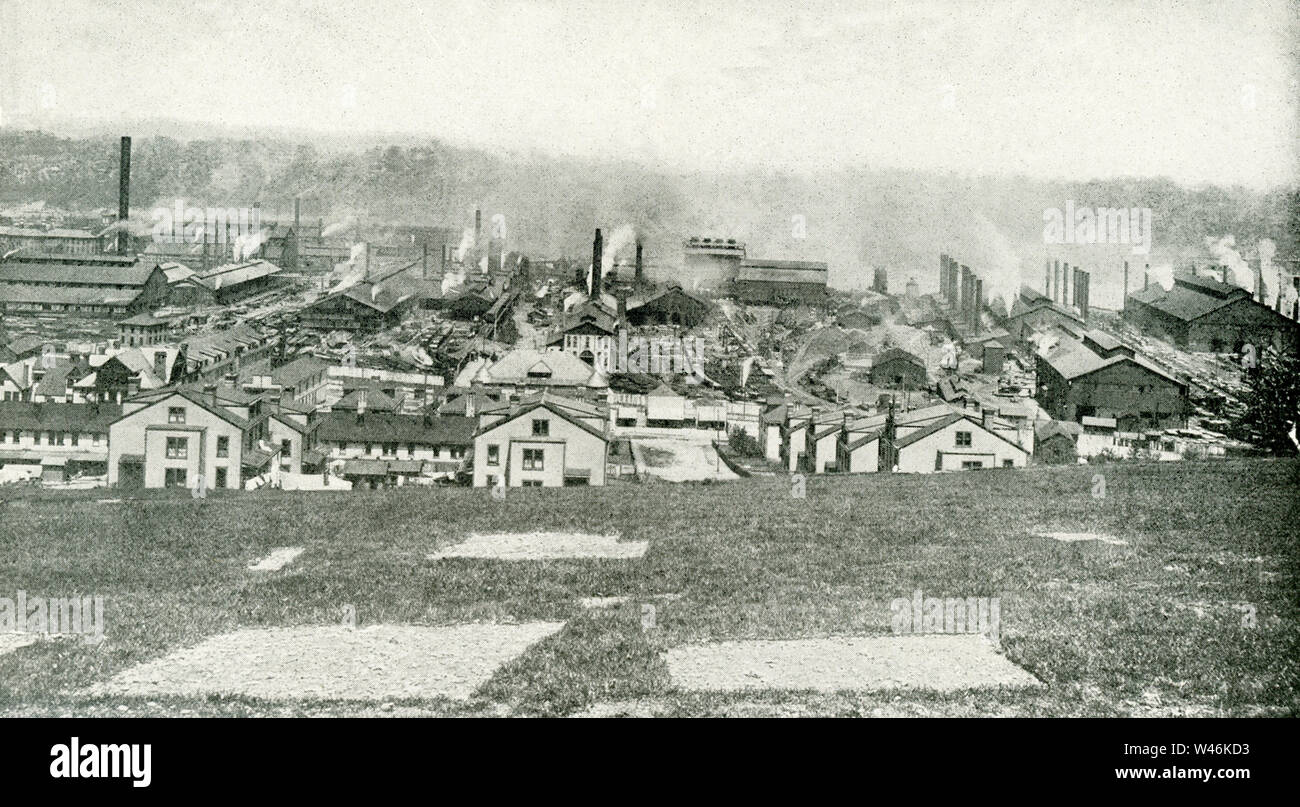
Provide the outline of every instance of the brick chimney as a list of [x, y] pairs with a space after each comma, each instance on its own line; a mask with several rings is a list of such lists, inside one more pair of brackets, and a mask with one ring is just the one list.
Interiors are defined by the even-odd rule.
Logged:
[[131, 141], [130, 136], [122, 136], [120, 146], [119, 195], [119, 203], [118, 220], [120, 224], [120, 228], [117, 233], [117, 252], [122, 255], [126, 255], [129, 250], [131, 237], [127, 227], [129, 216]]

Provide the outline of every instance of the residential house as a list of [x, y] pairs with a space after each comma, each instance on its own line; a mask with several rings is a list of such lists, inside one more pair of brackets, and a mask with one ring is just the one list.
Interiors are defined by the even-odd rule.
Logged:
[[604, 408], [542, 392], [516, 403], [484, 410], [480, 415], [479, 426], [474, 438], [474, 485], [481, 488], [502, 485], [508, 487], [534, 486], [551, 487], [605, 484], [609, 441], [607, 425], [608, 415]]
[[60, 481], [79, 474], [102, 475], [107, 469], [110, 424], [121, 414], [121, 407], [112, 404], [28, 402], [0, 402], [0, 464], [41, 465], [43, 478], [48, 481]]

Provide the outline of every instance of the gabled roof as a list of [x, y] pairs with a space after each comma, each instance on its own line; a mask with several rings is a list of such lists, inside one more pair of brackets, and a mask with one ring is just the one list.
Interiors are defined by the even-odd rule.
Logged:
[[1077, 423], [1070, 421], [1051, 420], [1035, 425], [1035, 436], [1038, 441], [1046, 440], [1057, 435], [1062, 435], [1073, 441], [1082, 433], [1082, 427]]
[[117, 404], [69, 403], [46, 402], [42, 403], [5, 401], [0, 403], [0, 430], [11, 431], [16, 429], [32, 431], [37, 430], [91, 432], [107, 432], [108, 426], [121, 416], [122, 406]]
[[902, 360], [919, 366], [924, 369], [925, 365], [922, 359], [913, 354], [896, 347], [892, 347], [885, 350], [878, 354], [873, 361], [873, 367], [879, 366], [887, 362], [895, 360]]
[[[583, 386], [593, 382], [597, 374], [594, 368], [577, 357], [562, 351], [539, 351], [527, 348], [518, 348], [508, 352], [497, 361], [486, 366], [481, 373], [486, 383], [500, 383], [566, 386]], [[550, 371], [549, 378], [528, 377], [528, 372]]]
[[911, 445], [936, 433], [960, 421], [965, 421], [973, 427], [999, 439], [1027, 454], [1028, 452], [1024, 447], [1012, 441], [995, 431], [985, 428], [983, 424], [963, 414], [953, 414], [936, 421], [917, 431], [895, 440], [895, 447], [900, 449]]
[[574, 415], [564, 405], [559, 405], [548, 396], [542, 395], [529, 398], [512, 407], [509, 413], [500, 420], [482, 427], [474, 434], [475, 438], [489, 433], [510, 423], [527, 414], [539, 409], [544, 409], [569, 423], [608, 443], [608, 436], [602, 431], [597, 429]]
[[1039, 355], [1042, 359], [1064, 378], [1072, 381], [1105, 368], [1126, 362], [1134, 364], [1182, 388], [1186, 385], [1149, 361], [1137, 355], [1130, 356], [1125, 353], [1113, 353], [1108, 356], [1101, 355], [1082, 341], [1063, 337], [1055, 345]]
[[205, 393], [195, 389], [174, 387], [155, 391], [149, 394], [134, 396], [129, 402], [145, 403], [145, 406], [123, 414], [112, 422], [118, 422], [178, 396], [239, 428], [241, 431], [247, 428], [249, 420], [225, 408], [223, 399], [219, 398], [213, 399], [215, 394]]

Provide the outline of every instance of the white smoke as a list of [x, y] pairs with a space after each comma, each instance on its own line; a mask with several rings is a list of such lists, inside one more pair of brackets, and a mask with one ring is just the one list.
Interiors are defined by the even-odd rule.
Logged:
[[1001, 298], [1005, 311], [1018, 296], [1021, 285], [1021, 260], [1009, 241], [991, 220], [976, 212], [973, 217], [976, 226], [979, 242], [985, 246], [983, 265], [970, 267], [983, 282], [983, 295], [990, 303]]
[[441, 283], [441, 290], [444, 297], [452, 290], [457, 289], [464, 285], [466, 278], [466, 272], [463, 265], [455, 269], [449, 268], [444, 274]]
[[[1235, 247], [1235, 236], [1228, 234], [1221, 238], [1206, 237], [1205, 241], [1208, 248], [1219, 264], [1226, 265], [1230, 270], [1229, 282], [1237, 286], [1254, 291], [1254, 274], [1247, 263], [1241, 256]], [[1223, 279], [1221, 275], [1218, 279]]]
[[1151, 284], [1157, 284], [1168, 290], [1172, 289], [1174, 284], [1174, 269], [1172, 263], [1165, 263], [1152, 266], [1147, 277]]
[[461, 240], [455, 252], [455, 260], [459, 262], [464, 260], [466, 254], [475, 247], [476, 243], [475, 238], [475, 233], [473, 228], [468, 227], [463, 229]]
[[619, 252], [635, 246], [636, 232], [632, 225], [624, 224], [615, 229], [604, 241], [602, 255], [602, 273], [616, 268], [616, 259]]
[[358, 220], [355, 216], [349, 215], [342, 220], [328, 225], [321, 231], [321, 237], [328, 237], [333, 235], [357, 224]]

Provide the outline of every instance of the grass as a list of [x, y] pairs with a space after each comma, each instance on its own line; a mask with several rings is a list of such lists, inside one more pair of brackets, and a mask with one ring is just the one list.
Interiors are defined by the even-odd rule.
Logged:
[[[238, 627], [338, 623], [352, 605], [358, 623], [444, 624], [468, 620], [568, 620], [567, 628], [505, 666], [468, 702], [398, 701], [391, 713], [565, 715], [607, 700], [646, 714], [908, 714], [999, 715], [1296, 714], [1300, 681], [1300, 580], [1297, 576], [1300, 461], [1237, 460], [1031, 469], [923, 476], [808, 477], [805, 498], [794, 498], [787, 478], [755, 478], [726, 483], [510, 491], [500, 502], [484, 488], [358, 492], [214, 492], [197, 501], [186, 491], [151, 491], [117, 505], [95, 503], [118, 493], [0, 488], [0, 597], [103, 595], [108, 640], [98, 648], [73, 640], [44, 641], [0, 657], [0, 715], [196, 715], [381, 714], [378, 704], [218, 698], [89, 697], [85, 689], [130, 666]], [[697, 694], [674, 690], [660, 653], [671, 645], [722, 640], [889, 633], [889, 602], [918, 588], [933, 596], [1000, 596], [1005, 653], [1048, 685], [1042, 692]], [[608, 531], [653, 543], [643, 560], [583, 560], [511, 563], [472, 559], [426, 560], [424, 555], [473, 531]], [[1093, 551], [1036, 537], [1038, 531], [1105, 532], [1126, 539], [1130, 546]], [[279, 546], [305, 546], [306, 552], [280, 573], [249, 573], [247, 564]], [[630, 595], [630, 604], [603, 613], [582, 610], [578, 597]], [[656, 629], [642, 632], [640, 603], [656, 603]], [[1242, 626], [1241, 602], [1255, 607], [1256, 627]], [[1105, 497], [1095, 498], [1095, 473], [1105, 474]]]

